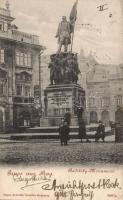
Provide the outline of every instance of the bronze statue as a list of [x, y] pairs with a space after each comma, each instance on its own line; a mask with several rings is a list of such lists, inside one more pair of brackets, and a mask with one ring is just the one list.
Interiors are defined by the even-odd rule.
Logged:
[[50, 68], [50, 77], [51, 85], [56, 84], [68, 84], [73, 83], [77, 84], [78, 78], [78, 76], [80, 72], [77, 60], [77, 55], [72, 53], [59, 53], [61, 54], [57, 54], [51, 55], [51, 62], [50, 62], [48, 67]]
[[71, 44], [71, 29], [70, 22], [67, 21], [66, 16], [64, 16], [63, 15], [62, 20], [59, 24], [56, 36], [54, 37], [58, 38], [58, 42], [59, 46], [57, 53], [60, 53], [61, 51], [62, 45], [64, 45], [64, 52], [67, 52], [68, 50], [68, 45]]
[[50, 80], [52, 86], [54, 82], [54, 80], [55, 69], [55, 65], [54, 61], [53, 56], [49, 57], [51, 58], [51, 62], [49, 64], [48, 68], [50, 68]]

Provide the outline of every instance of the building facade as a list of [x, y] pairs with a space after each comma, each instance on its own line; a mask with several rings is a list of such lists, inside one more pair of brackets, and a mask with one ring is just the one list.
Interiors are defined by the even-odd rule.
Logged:
[[105, 125], [108, 126], [110, 121], [114, 121], [113, 122], [117, 121], [117, 115], [122, 108], [123, 106], [123, 69], [122, 71], [120, 67], [119, 70], [121, 71], [114, 74], [111, 74], [107, 71], [98, 67], [95, 67], [95, 71], [94, 72], [90, 72], [87, 77], [87, 89], [86, 93], [87, 103], [87, 119], [88, 123], [96, 123], [100, 120], [102, 120]]
[[39, 57], [40, 51], [44, 48], [39, 43], [39, 37], [31, 34], [25, 33], [19, 31], [17, 26], [13, 24], [14, 19], [11, 15], [11, 13], [9, 8], [9, 4], [7, 3], [5, 8], [0, 8], [0, 130], [4, 131], [14, 127], [15, 128], [22, 126], [33, 126], [37, 120], [35, 116], [37, 116], [35, 112], [36, 112], [34, 101], [34, 87], [37, 83], [37, 78], [39, 66]]

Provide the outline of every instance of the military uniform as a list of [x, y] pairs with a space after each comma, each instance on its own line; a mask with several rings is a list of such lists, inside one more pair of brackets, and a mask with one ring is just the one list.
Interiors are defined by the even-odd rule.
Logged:
[[68, 45], [71, 44], [71, 32], [70, 23], [67, 21], [65, 16], [62, 17], [63, 21], [60, 22], [58, 28], [56, 36], [58, 38], [58, 42], [59, 46], [58, 53], [62, 52], [61, 51], [62, 45], [64, 45], [64, 52], [67, 52]]

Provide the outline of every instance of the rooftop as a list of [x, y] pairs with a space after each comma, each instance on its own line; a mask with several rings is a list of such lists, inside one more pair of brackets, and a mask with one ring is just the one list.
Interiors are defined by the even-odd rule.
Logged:
[[39, 36], [34, 35], [23, 32], [21, 32], [17, 30], [9, 30], [7, 31], [0, 31], [0, 38], [3, 38], [12, 40], [20, 42], [32, 44], [36, 45], [40, 45], [39, 42]]
[[39, 37], [36, 35], [34, 35], [27, 33], [19, 31], [17, 26], [16, 25], [12, 23], [15, 18], [14, 19], [11, 15], [11, 12], [9, 6], [10, 6], [8, 1], [6, 1], [6, 8], [0, 8], [0, 38], [13, 40], [16, 41], [20, 42], [27, 43], [35, 45], [40, 45], [39, 42]]

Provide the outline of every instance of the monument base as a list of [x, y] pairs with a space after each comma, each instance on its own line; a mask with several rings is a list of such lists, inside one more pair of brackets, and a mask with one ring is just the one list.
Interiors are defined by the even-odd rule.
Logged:
[[77, 114], [77, 109], [80, 107], [84, 109], [85, 111], [85, 92], [81, 86], [77, 84], [65, 84], [63, 85], [52, 85], [47, 87], [44, 92], [45, 97], [44, 98], [45, 109], [44, 118], [43, 116], [40, 120], [40, 126], [43, 127], [54, 126], [58, 126], [61, 120], [61, 118], [63, 118], [66, 113], [70, 113], [71, 115], [71, 126], [76, 126], [78, 125]]

